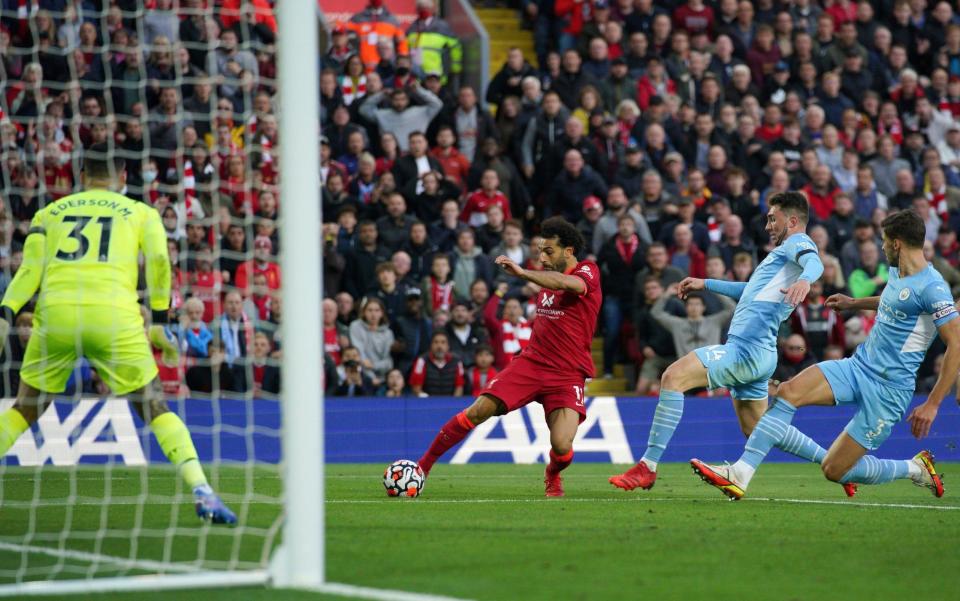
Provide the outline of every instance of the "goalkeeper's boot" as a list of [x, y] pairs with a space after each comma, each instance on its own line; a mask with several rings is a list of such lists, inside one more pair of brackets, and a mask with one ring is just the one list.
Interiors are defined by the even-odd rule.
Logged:
[[731, 500], [739, 500], [745, 495], [745, 486], [740, 485], [736, 480], [729, 465], [723, 466], [715, 466], [707, 464], [697, 459], [691, 459], [690, 463], [694, 471], [702, 480], [718, 489], [722, 492]]
[[944, 488], [942, 480], [942, 474], [938, 474], [935, 468], [935, 462], [933, 454], [927, 450], [923, 450], [910, 460], [917, 464], [920, 468], [920, 474], [915, 476], [911, 476], [911, 480], [915, 485], [929, 489], [935, 497], [939, 498], [943, 496], [944, 492]]
[[205, 485], [194, 489], [195, 506], [197, 515], [200, 519], [216, 524], [236, 525], [237, 521], [237, 517], [210, 488], [209, 486]]
[[654, 486], [657, 476], [655, 471], [650, 470], [646, 463], [640, 461], [633, 467], [622, 474], [611, 476], [608, 480], [611, 484], [619, 488], [630, 491], [639, 488], [646, 490], [650, 489]]
[[851, 482], [846, 483], [842, 483], [842, 487], [847, 497], [851, 498], [855, 496], [857, 492], [858, 488], [856, 484]]
[[565, 493], [562, 483], [562, 480], [560, 472], [553, 472], [549, 468], [545, 470], [545, 476], [544, 480], [545, 486], [545, 497], [563, 497]]

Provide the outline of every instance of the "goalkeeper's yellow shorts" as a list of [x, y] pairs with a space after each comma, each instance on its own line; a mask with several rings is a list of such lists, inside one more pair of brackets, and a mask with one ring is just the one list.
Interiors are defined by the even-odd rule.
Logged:
[[114, 394], [122, 395], [143, 387], [156, 377], [158, 370], [145, 333], [143, 318], [135, 306], [132, 311], [110, 306], [53, 305], [38, 308], [34, 315], [32, 333], [28, 343], [20, 373], [21, 380], [43, 392], [58, 393], [63, 391], [79, 357], [85, 357]]

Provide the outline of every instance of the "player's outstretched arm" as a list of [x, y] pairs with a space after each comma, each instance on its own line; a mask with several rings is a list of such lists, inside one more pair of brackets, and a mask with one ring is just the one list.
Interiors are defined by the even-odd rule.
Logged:
[[823, 272], [824, 268], [821, 260], [816, 251], [808, 248], [800, 250], [797, 254], [796, 261], [803, 269], [796, 282], [787, 288], [780, 291], [785, 295], [784, 301], [793, 306], [796, 306], [803, 302], [809, 292], [811, 283], [819, 279]]
[[586, 283], [581, 278], [557, 272], [543, 271], [532, 271], [524, 269], [508, 257], [502, 255], [495, 258], [495, 264], [501, 267], [508, 273], [548, 289], [574, 292], [583, 296], [587, 291]]
[[171, 270], [166, 241], [166, 237], [158, 212], [152, 209], [145, 208], [148, 213], [142, 228], [140, 245], [145, 257], [146, 280], [152, 317], [152, 323], [148, 329], [148, 338], [151, 344], [162, 351], [162, 361], [169, 366], [176, 366], [179, 360], [179, 347], [167, 334], [166, 325], [168, 323], [171, 291]]
[[867, 297], [855, 299], [849, 296], [841, 294], [834, 294], [826, 299], [825, 306], [839, 312], [853, 310], [870, 310], [875, 311], [879, 308], [880, 296]]
[[32, 298], [39, 288], [43, 275], [45, 259], [46, 234], [37, 214], [33, 221], [24, 245], [22, 264], [7, 289], [3, 297], [2, 306], [10, 309], [14, 315]]
[[915, 407], [908, 418], [912, 433], [917, 439], [921, 439], [928, 434], [942, 402], [956, 381], [957, 374], [960, 370], [960, 318], [956, 317], [956, 310], [952, 305], [948, 305], [948, 310], [952, 309], [954, 317], [939, 327], [939, 335], [946, 345], [946, 351], [940, 373], [935, 384], [926, 401]]
[[148, 215], [141, 231], [141, 246], [145, 259], [146, 280], [151, 311], [157, 312], [169, 310], [171, 293], [171, 267], [168, 253], [166, 237], [159, 214], [154, 210], [147, 208]]
[[[703, 280], [706, 290], [731, 298], [736, 301], [739, 301], [747, 285], [747, 282], [735, 282], [723, 280], [708, 279]], [[685, 296], [684, 291], [684, 283], [695, 278], [686, 278], [681, 284], [680, 289], [681, 297]]]

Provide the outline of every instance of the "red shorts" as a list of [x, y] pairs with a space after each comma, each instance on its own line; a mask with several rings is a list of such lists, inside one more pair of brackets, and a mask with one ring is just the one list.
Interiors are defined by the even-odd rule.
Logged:
[[495, 397], [504, 404], [508, 412], [513, 411], [533, 402], [542, 404], [546, 415], [559, 408], [570, 408], [578, 413], [580, 422], [584, 421], [586, 414], [584, 399], [584, 381], [582, 377], [556, 373], [546, 369], [541, 365], [521, 355], [509, 363], [480, 393]]

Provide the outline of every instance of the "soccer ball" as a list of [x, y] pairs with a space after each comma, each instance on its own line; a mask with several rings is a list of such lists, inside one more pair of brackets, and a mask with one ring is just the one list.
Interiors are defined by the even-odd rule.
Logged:
[[418, 497], [424, 487], [425, 477], [419, 465], [413, 461], [402, 459], [394, 462], [384, 471], [383, 483], [388, 496], [395, 497]]

